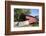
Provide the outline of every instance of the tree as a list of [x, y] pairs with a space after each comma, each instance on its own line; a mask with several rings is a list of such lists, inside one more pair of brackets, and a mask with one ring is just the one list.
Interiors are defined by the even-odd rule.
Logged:
[[26, 15], [26, 14], [30, 14], [31, 12], [30, 11], [32, 10], [28, 9], [14, 9], [14, 20], [15, 18], [17, 22], [20, 18], [20, 16], [22, 13]]

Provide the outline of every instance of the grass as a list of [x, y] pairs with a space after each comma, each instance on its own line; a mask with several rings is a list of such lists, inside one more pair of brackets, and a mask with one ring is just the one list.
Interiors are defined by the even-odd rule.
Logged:
[[36, 27], [40, 25], [38, 24], [35, 24], [31, 26]]

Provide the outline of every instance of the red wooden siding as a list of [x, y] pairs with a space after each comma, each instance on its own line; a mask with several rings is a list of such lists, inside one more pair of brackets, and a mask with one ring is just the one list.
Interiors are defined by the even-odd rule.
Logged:
[[26, 19], [28, 19], [29, 23], [33, 23], [37, 22], [37, 19], [35, 17], [31, 16], [26, 16]]

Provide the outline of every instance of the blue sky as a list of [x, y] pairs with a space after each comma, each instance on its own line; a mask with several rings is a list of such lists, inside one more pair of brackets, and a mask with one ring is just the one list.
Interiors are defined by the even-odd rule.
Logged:
[[31, 9], [31, 14], [29, 15], [35, 16], [39, 15], [39, 9]]

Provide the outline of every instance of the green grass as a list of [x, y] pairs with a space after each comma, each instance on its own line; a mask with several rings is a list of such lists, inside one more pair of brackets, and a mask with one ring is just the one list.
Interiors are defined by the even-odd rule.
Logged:
[[38, 24], [35, 24], [31, 26], [36, 27], [40, 25]]

